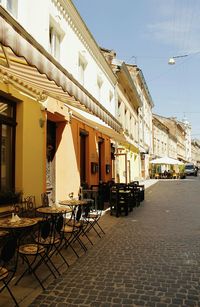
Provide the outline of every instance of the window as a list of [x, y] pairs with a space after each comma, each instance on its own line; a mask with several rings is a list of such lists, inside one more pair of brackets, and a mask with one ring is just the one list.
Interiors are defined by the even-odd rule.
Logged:
[[86, 59], [82, 53], [79, 53], [79, 59], [78, 63], [79, 73], [79, 80], [82, 85], [84, 85], [85, 79], [85, 71], [87, 64], [88, 63]]
[[109, 102], [111, 103], [113, 99], [114, 95], [112, 91], [110, 89], [109, 94]]
[[84, 85], [84, 77], [85, 65], [81, 61], [79, 58], [79, 79], [81, 84]]
[[121, 112], [121, 107], [122, 105], [120, 100], [118, 100], [117, 109], [117, 117], [120, 121], [121, 119], [121, 117], [122, 113], [121, 115], [122, 110]]
[[14, 186], [14, 158], [15, 126], [15, 104], [10, 101], [0, 97], [0, 162], [1, 160], [0, 169], [0, 190], [2, 191], [9, 190], [13, 190]]
[[128, 112], [127, 108], [125, 108], [125, 115], [124, 120], [125, 128], [127, 131], [128, 133], [128, 130], [129, 126], [128, 128], [129, 123], [129, 119]]
[[17, 18], [18, 2], [18, 0], [0, 0], [0, 4], [5, 7], [8, 11], [9, 12], [15, 17]]
[[62, 16], [58, 14], [59, 15], [54, 16], [54, 17], [50, 15], [49, 18], [49, 50], [53, 57], [54, 56], [59, 62], [60, 58], [61, 44], [63, 39], [65, 35], [65, 32], [61, 26], [61, 24]]
[[58, 61], [60, 58], [60, 48], [61, 38], [57, 31], [56, 30], [53, 26], [50, 26], [49, 33], [49, 40], [50, 48], [50, 52]]
[[102, 78], [99, 76], [97, 76], [97, 85], [98, 95], [98, 99], [100, 102], [102, 97], [101, 96], [102, 92], [101, 94], [103, 81]]

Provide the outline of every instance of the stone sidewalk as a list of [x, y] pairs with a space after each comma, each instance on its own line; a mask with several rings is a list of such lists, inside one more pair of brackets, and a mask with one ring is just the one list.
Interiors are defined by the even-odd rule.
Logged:
[[115, 307], [142, 306], [170, 307], [181, 306], [200, 306], [200, 242], [199, 238], [200, 232], [200, 203], [199, 198], [200, 180], [190, 180], [160, 181], [146, 190], [146, 199], [140, 207], [135, 209], [128, 217], [122, 217], [118, 218], [106, 216], [105, 220], [110, 221], [111, 225], [107, 230], [106, 235], [92, 248], [58, 278], [52, 282], [44, 292], [38, 296], [30, 306], [43, 306], [74, 307], [99, 306], [104, 307], [111, 306]]

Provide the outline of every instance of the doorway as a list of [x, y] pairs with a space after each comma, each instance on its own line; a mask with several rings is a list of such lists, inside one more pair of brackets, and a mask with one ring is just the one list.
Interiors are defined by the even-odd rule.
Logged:
[[121, 183], [126, 183], [127, 185], [128, 181], [127, 175], [128, 165], [127, 154], [125, 153], [119, 153], [115, 154], [115, 155], [117, 162], [117, 178], [118, 176], [117, 180]]
[[87, 174], [86, 170], [87, 152], [87, 142], [88, 132], [81, 130], [80, 133], [80, 185], [82, 186], [87, 183]]
[[98, 155], [99, 153], [98, 160], [98, 166], [99, 178], [99, 182], [103, 181], [102, 172], [102, 165], [103, 149], [104, 139], [100, 138], [99, 137], [98, 144]]
[[55, 163], [56, 143], [56, 123], [49, 120], [47, 122], [47, 133], [46, 152], [46, 190], [49, 196], [50, 203], [53, 202], [55, 202]]

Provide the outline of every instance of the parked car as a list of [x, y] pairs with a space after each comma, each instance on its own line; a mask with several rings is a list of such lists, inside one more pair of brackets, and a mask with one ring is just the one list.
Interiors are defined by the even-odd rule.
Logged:
[[190, 175], [197, 176], [198, 168], [192, 163], [189, 163], [185, 164], [185, 174], [186, 176]]

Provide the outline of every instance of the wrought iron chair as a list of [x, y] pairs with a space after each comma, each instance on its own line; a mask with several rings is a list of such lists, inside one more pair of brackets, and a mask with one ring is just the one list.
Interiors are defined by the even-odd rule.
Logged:
[[103, 210], [98, 210], [95, 205], [94, 203], [88, 203], [88, 205], [84, 207], [84, 212], [83, 217], [85, 221], [87, 224], [87, 226], [84, 232], [84, 235], [89, 232], [89, 231], [93, 229], [97, 235], [101, 238], [101, 233], [104, 234], [105, 234], [104, 230], [102, 228], [99, 223], [100, 217], [101, 219], [102, 211]]
[[[82, 249], [83, 251], [87, 251], [87, 248], [83, 242], [81, 238], [85, 231], [85, 227], [87, 226], [82, 218], [82, 207], [80, 206], [76, 206], [73, 210], [73, 212], [70, 218], [65, 220], [64, 226], [62, 232], [63, 232], [64, 244], [65, 248], [66, 248], [70, 247], [73, 251], [75, 255], [79, 258], [79, 255], [74, 246], [75, 243], [77, 242]], [[92, 241], [89, 238], [86, 233], [86, 237], [91, 244], [93, 245]]]
[[126, 214], [124, 215], [128, 215], [130, 204], [130, 198], [131, 192], [126, 188], [128, 188], [126, 184], [115, 184], [111, 187], [110, 192], [110, 213], [111, 215], [115, 214], [118, 218], [121, 214], [123, 212]]
[[132, 201], [134, 205], [134, 207], [138, 207], [140, 206], [140, 202], [144, 199], [144, 187], [142, 184], [141, 186], [137, 184], [136, 184], [133, 182], [132, 181], [129, 185], [129, 188], [132, 189], [133, 189]]
[[[66, 264], [68, 268], [69, 266], [69, 265], [62, 253], [63, 241], [63, 233], [64, 221], [63, 214], [59, 214], [61, 215], [55, 216], [53, 217], [52, 222], [54, 225], [54, 241], [52, 237], [52, 242], [53, 248], [49, 256], [51, 258], [55, 255], [59, 255], [63, 261], [63, 264]], [[59, 266], [60, 267], [62, 264]], [[58, 268], [57, 269], [58, 271]], [[59, 271], [58, 272], [59, 274]]]
[[49, 200], [48, 193], [45, 192], [41, 194], [41, 201], [42, 207], [45, 207], [49, 206]]
[[4, 245], [3, 243], [1, 247], [0, 260], [0, 284], [2, 281], [2, 287], [0, 287], [0, 293], [6, 288], [8, 291], [10, 295], [16, 306], [19, 306], [14, 295], [13, 294], [9, 286], [9, 284], [13, 278], [16, 272], [18, 259], [17, 246], [17, 239], [14, 237], [5, 237], [4, 240]]
[[25, 197], [22, 203], [22, 211], [21, 215], [27, 217], [35, 219], [38, 222], [42, 220], [43, 218], [37, 213], [36, 206], [35, 196], [32, 195], [30, 196]]
[[51, 253], [56, 243], [55, 231], [55, 227], [53, 227], [51, 222], [47, 219], [39, 223], [39, 229], [35, 235], [35, 241], [31, 243], [25, 244], [19, 246], [19, 254], [22, 259], [27, 265], [27, 267], [18, 279], [15, 284], [18, 284], [21, 279], [25, 276], [25, 274], [29, 272], [33, 274], [36, 279], [39, 283], [43, 290], [45, 289], [43, 284], [43, 280], [41, 280], [36, 272], [42, 264], [45, 264], [51, 274], [56, 278], [56, 276], [53, 269], [59, 274], [58, 270], [51, 259]]

